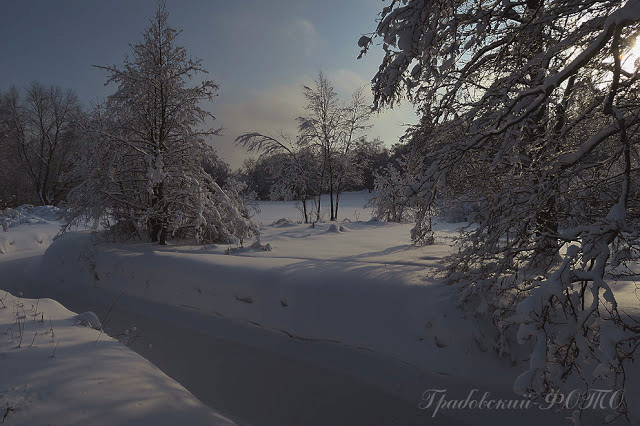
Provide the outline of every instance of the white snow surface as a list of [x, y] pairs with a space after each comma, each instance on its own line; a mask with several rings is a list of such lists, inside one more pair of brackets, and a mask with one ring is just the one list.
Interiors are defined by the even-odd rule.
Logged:
[[[433, 275], [439, 261], [452, 250], [451, 244], [461, 224], [436, 224], [437, 244], [420, 248], [409, 244], [410, 225], [370, 221], [370, 210], [362, 208], [371, 195], [364, 192], [342, 195], [339, 223], [303, 224], [293, 202], [260, 202], [261, 212], [254, 220], [262, 225], [259, 245], [246, 242], [245, 247], [221, 245], [195, 245], [178, 241], [166, 246], [137, 241], [119, 242], [107, 241], [99, 232], [75, 231], [58, 236], [34, 264], [36, 274], [52, 294], [73, 294], [79, 300], [105, 299], [107, 305], [121, 294], [149, 307], [162, 306], [218, 321], [239, 323], [296, 341], [330, 345], [371, 354], [425, 374], [424, 388], [447, 387], [453, 398], [466, 396], [470, 389], [492, 392], [506, 398], [518, 398], [512, 391], [514, 380], [528, 367], [498, 358], [484, 337], [488, 330], [475, 317], [465, 315], [456, 305], [458, 293]], [[18, 362], [23, 373], [18, 374], [4, 362], [19, 353], [9, 342], [0, 351], [0, 405], [4, 405], [4, 395], [14, 395], [17, 407], [34, 399], [29, 409], [10, 413], [8, 417], [33, 416], [69, 419], [65, 424], [101, 418], [106, 409], [104, 423], [137, 424], [154, 418], [153, 410], [145, 410], [163, 399], [162, 412], [157, 418], [170, 424], [170, 413], [190, 412], [194, 422], [180, 420], [179, 424], [194, 424], [210, 418], [222, 422], [227, 421], [206, 408], [184, 389], [124, 346], [103, 335], [96, 345], [91, 344], [99, 332], [88, 327], [74, 327], [79, 318], [51, 300], [41, 299], [38, 310], [61, 318], [54, 326], [55, 333], [68, 332], [70, 337], [62, 339], [55, 359], [47, 358], [52, 349], [48, 335], [36, 337], [36, 348], [20, 348], [27, 355], [42, 349], [44, 360]], [[563, 414], [530, 410], [525, 418], [521, 412], [478, 412], [450, 411], [438, 419], [425, 419], [424, 424], [541, 424], [567, 424]], [[371, 372], [342, 362], [329, 367], [337, 372], [351, 369], [350, 374], [416, 406], [421, 394], [395, 377], [397, 370]], [[114, 383], [128, 391], [106, 395], [120, 400], [117, 404], [91, 398], [64, 403], [56, 401], [75, 389], [95, 396], [95, 384]], [[17, 239], [27, 241], [34, 224], [9, 227]], [[624, 295], [616, 293], [622, 305], [639, 306], [630, 285]], [[187, 332], [180, 338], [189, 344], [205, 345], [202, 329], [193, 330], [195, 342]], [[11, 296], [6, 309], [0, 309], [2, 324], [14, 322], [14, 310], [8, 305], [16, 300]], [[30, 318], [25, 336], [28, 345], [35, 331], [49, 329]], [[50, 222], [46, 241], [52, 241], [57, 231], [55, 220]], [[45, 243], [31, 244], [33, 256], [42, 254]], [[172, 346], [164, 357], [171, 357], [188, 349]], [[66, 370], [50, 368], [64, 361], [73, 353]], [[79, 365], [70, 378], [55, 375]], [[205, 365], [210, 353], [193, 355]], [[23, 301], [27, 313], [37, 301]], [[124, 402], [128, 399], [144, 401], [142, 406]], [[19, 252], [4, 257], [18, 259], [26, 255]], [[320, 345], [313, 351], [320, 354], [329, 350]], [[47, 391], [52, 386], [67, 386], [59, 391]], [[90, 370], [90, 365], [103, 365], [107, 367]], [[141, 376], [140, 383], [132, 378], [133, 373]], [[12, 379], [5, 386], [4, 373]], [[291, 373], [281, 372], [284, 381]], [[597, 424], [589, 421], [588, 412], [584, 424]], [[113, 409], [121, 403], [127, 408]], [[134, 383], [121, 386], [127, 379]], [[150, 393], [148, 398], [138, 387]]]
[[[359, 221], [340, 226], [332, 223], [279, 225], [262, 227], [261, 243], [271, 245], [272, 251], [248, 247], [184, 245], [161, 246], [144, 242], [115, 243], [102, 240], [99, 235], [88, 231], [67, 233], [57, 238], [43, 256], [41, 275], [48, 277], [52, 286], [86, 292], [98, 288], [116, 295], [126, 290], [127, 295], [156, 303], [167, 303], [210, 315], [245, 321], [305, 339], [336, 342], [358, 348], [366, 348], [444, 374], [452, 374], [474, 383], [492, 370], [497, 380], [503, 382], [503, 364], [484, 348], [478, 349], [473, 336], [479, 337], [483, 332], [472, 318], [466, 319], [455, 307], [456, 292], [428, 276], [440, 259], [450, 251], [449, 239], [456, 233], [452, 228], [439, 231], [440, 243], [430, 247], [414, 247], [409, 242], [410, 225]], [[485, 368], [477, 369], [478, 362], [482, 362]]]
[[[77, 316], [52, 299], [23, 299], [5, 292], [0, 298], [0, 364], [0, 411], [7, 416], [2, 423], [9, 425], [132, 425], [136, 424], [159, 425], [229, 425], [234, 424], [197, 400], [194, 396], [148, 361], [114, 339], [91, 328], [79, 326]], [[20, 340], [21, 329], [24, 336]]]
[[[281, 219], [285, 219], [294, 223], [302, 222], [303, 217], [301, 212], [294, 201], [259, 201], [260, 213], [251, 219], [256, 223], [264, 226], [272, 224]], [[344, 220], [357, 221], [368, 221], [371, 217], [373, 209], [365, 206], [374, 194], [364, 190], [357, 192], [349, 192], [341, 194], [339, 201], [338, 217], [340, 221]], [[321, 220], [328, 220], [330, 216], [329, 209], [329, 195], [324, 193], [322, 197]], [[307, 207], [309, 212], [313, 212], [315, 218], [315, 211], [313, 207], [313, 203], [309, 202]]]
[[45, 248], [50, 245], [54, 236], [60, 231], [60, 224], [59, 219], [61, 211], [57, 207], [51, 206], [41, 206], [35, 207], [31, 205], [24, 205], [14, 209], [8, 208], [0, 211], [0, 255], [12, 252], [22, 251], [36, 249], [41, 247]]

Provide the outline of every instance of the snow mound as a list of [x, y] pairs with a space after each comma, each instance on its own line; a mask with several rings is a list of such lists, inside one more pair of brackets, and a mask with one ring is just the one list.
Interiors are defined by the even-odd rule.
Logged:
[[37, 249], [45, 249], [51, 244], [55, 236], [60, 231], [60, 225], [56, 223], [45, 223], [43, 224], [36, 224], [25, 229], [22, 227], [9, 228], [7, 232], [0, 232], [0, 254], [4, 254], [21, 251]]
[[264, 252], [272, 251], [272, 247], [270, 243], [262, 244], [259, 239], [255, 241], [250, 247], [230, 247], [225, 250], [225, 254], [228, 255], [237, 254], [245, 252], [258, 251], [266, 251]]
[[275, 221], [270, 225], [268, 226], [277, 227], [285, 227], [295, 225], [293, 221], [289, 219], [285, 218], [281, 218]]
[[74, 318], [76, 325], [84, 326], [88, 326], [94, 329], [101, 329], [101, 323], [97, 315], [93, 312], [89, 311], [76, 315]]
[[257, 239], [250, 247], [253, 249], [261, 250], [266, 251], [271, 251], [272, 249], [271, 245], [269, 243], [262, 245], [259, 239]]
[[340, 226], [339, 228], [337, 224], [331, 224], [327, 229], [325, 232], [328, 233], [341, 233]]
[[352, 230], [344, 225], [332, 224], [325, 230], [325, 233], [338, 233], [349, 232]]

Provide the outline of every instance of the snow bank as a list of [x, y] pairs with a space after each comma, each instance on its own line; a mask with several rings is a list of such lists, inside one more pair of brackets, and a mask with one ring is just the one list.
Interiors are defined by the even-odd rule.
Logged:
[[41, 206], [35, 207], [31, 205], [24, 205], [14, 209], [8, 208], [0, 211], [0, 254], [42, 248], [46, 248], [51, 242], [60, 229], [59, 219], [61, 210], [53, 206]]
[[[0, 312], [0, 408], [6, 417], [2, 423], [7, 425], [42, 424], [88, 425], [141, 424], [166, 425], [187, 424], [191, 425], [234, 424], [203, 404], [176, 382], [164, 374], [157, 368], [122, 344], [92, 328], [80, 326], [77, 316], [52, 299], [21, 299], [8, 294], [1, 295]], [[97, 319], [88, 312], [83, 318]]]
[[[473, 319], [463, 318], [456, 306], [456, 295], [453, 289], [425, 276], [450, 249], [449, 243], [426, 247], [413, 247], [407, 243], [411, 226], [376, 222], [350, 222], [348, 231], [328, 232], [336, 224], [317, 224], [315, 229], [303, 224], [281, 227], [264, 227], [261, 239], [272, 247], [271, 251], [253, 249], [233, 250], [220, 246], [161, 246], [144, 243], [117, 244], [101, 241], [98, 234], [83, 232], [68, 233], [58, 238], [45, 253], [40, 274], [65, 291], [80, 291], [87, 296], [107, 290], [114, 297], [125, 289], [129, 296], [221, 317], [239, 320], [297, 339], [329, 342], [375, 351], [389, 357], [411, 363], [427, 370], [455, 376], [469, 382], [486, 381], [487, 372], [507, 387], [516, 374], [505, 376], [502, 363], [480, 342], [483, 331]], [[448, 233], [442, 232], [440, 239], [448, 238]]]
[[62, 213], [62, 210], [54, 206], [34, 206], [29, 204], [25, 204], [16, 208], [7, 208], [3, 210], [0, 210], [0, 224], [7, 228], [15, 225], [29, 223], [39, 223], [50, 222], [59, 220]]

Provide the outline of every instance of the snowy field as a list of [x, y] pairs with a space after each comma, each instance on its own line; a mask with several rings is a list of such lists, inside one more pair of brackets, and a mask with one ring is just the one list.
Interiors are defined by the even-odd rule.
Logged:
[[[432, 418], [433, 408], [419, 409], [425, 390], [446, 389], [449, 398], [464, 399], [472, 388], [496, 398], [519, 399], [512, 391], [514, 380], [526, 367], [497, 357], [484, 340], [485, 327], [456, 309], [456, 291], [433, 277], [436, 265], [449, 251], [460, 224], [437, 224], [437, 245], [416, 248], [408, 243], [411, 225], [374, 222], [364, 205], [370, 196], [367, 192], [343, 195], [339, 223], [303, 224], [293, 203], [260, 202], [261, 212], [253, 219], [262, 226], [260, 244], [253, 247], [218, 245], [199, 246], [175, 242], [165, 247], [139, 242], [113, 243], [90, 231], [69, 232], [53, 240], [59, 223], [49, 214], [33, 212], [13, 220], [0, 237], [0, 289], [7, 291], [0, 309], [0, 408], [13, 407], [6, 417], [6, 424], [40, 424], [43, 419], [56, 419], [57, 424], [135, 424], [177, 424], [211, 424], [226, 421], [218, 412], [239, 424], [486, 424], [568, 424], [565, 414], [533, 407], [528, 410], [441, 410]], [[78, 312], [94, 311], [113, 339], [81, 325], [72, 314], [51, 298]], [[583, 424], [599, 424], [602, 412], [586, 412]], [[17, 342], [24, 326], [22, 344]], [[49, 357], [57, 344], [56, 356]]]

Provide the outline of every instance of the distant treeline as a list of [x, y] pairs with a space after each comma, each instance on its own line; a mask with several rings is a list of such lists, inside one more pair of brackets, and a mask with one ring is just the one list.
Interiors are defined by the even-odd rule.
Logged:
[[[91, 119], [90, 115], [82, 106], [73, 90], [52, 86], [45, 86], [37, 81], [24, 88], [13, 87], [0, 93], [0, 208], [13, 207], [23, 204], [46, 205], [64, 205], [68, 192], [83, 180], [82, 168], [77, 167], [83, 160], [83, 152], [91, 143], [84, 128]], [[253, 198], [261, 200], [286, 198], [273, 189], [278, 177], [278, 166], [287, 154], [274, 153], [245, 160], [240, 168], [234, 171], [225, 161], [204, 165], [205, 169], [222, 188], [232, 178], [247, 184], [246, 192]], [[381, 171], [389, 164], [397, 164], [400, 157], [408, 151], [407, 145], [398, 143], [389, 150], [380, 139], [369, 140], [364, 136], [355, 142], [354, 155], [355, 173], [348, 174], [345, 186], [346, 191], [373, 190], [376, 174]], [[319, 160], [310, 157], [310, 161], [317, 164]]]

